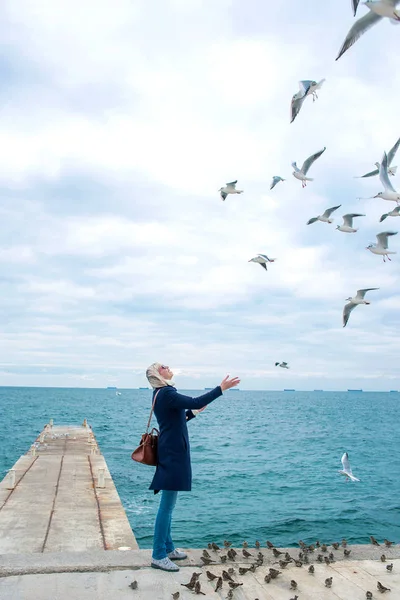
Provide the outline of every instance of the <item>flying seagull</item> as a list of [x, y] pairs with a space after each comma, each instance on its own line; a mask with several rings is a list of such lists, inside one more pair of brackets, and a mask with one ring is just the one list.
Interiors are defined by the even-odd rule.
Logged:
[[363, 4], [371, 11], [357, 20], [348, 33], [336, 59], [337, 60], [367, 31], [374, 25], [379, 22], [382, 18], [386, 17], [390, 19], [394, 22], [400, 21], [400, 12], [394, 10], [399, 3], [399, 0], [366, 0]]
[[254, 262], [260, 264], [266, 271], [267, 269], [267, 264], [268, 262], [272, 263], [276, 260], [275, 258], [271, 259], [266, 255], [262, 254], [258, 254], [257, 256], [249, 260], [248, 262]]
[[279, 176], [273, 176], [270, 187], [270, 190], [272, 190], [279, 182], [284, 181], [286, 180], [284, 179]]
[[220, 191], [220, 195], [223, 202], [226, 198], [228, 194], [239, 194], [243, 193], [243, 190], [236, 190], [236, 188], [237, 180], [234, 181], [229, 183], [227, 183], [225, 187], [221, 187], [219, 191]]
[[275, 366], [278, 366], [282, 368], [288, 369], [290, 368], [287, 363], [288, 362], [280, 362], [282, 363], [277, 362], [276, 361]]
[[311, 224], [317, 221], [320, 221], [325, 222], [330, 224], [334, 221], [330, 217], [333, 212], [338, 209], [341, 205], [339, 205], [325, 210], [323, 214], [316, 217], [310, 219], [307, 223], [307, 225]]
[[381, 222], [387, 218], [389, 216], [395, 217], [400, 216], [400, 205], [398, 205], [391, 211], [382, 215], [380, 218], [380, 222]]
[[324, 147], [323, 149], [315, 153], [305, 160], [300, 170], [299, 167], [298, 169], [296, 162], [292, 162], [292, 166], [294, 169], [293, 176], [298, 179], [302, 181], [302, 187], [304, 188], [308, 181], [313, 181], [313, 179], [306, 177], [308, 171], [312, 165], [323, 153], [327, 149]]
[[342, 470], [339, 470], [339, 473], [345, 476], [347, 482], [350, 478], [353, 481], [360, 481], [359, 479], [353, 476], [347, 452], [345, 452], [342, 457], [341, 459], [342, 465]]
[[337, 230], [348, 233], [354, 233], [358, 231], [358, 229], [353, 228], [353, 218], [367, 216], [363, 214], [354, 213], [351, 213], [343, 215], [343, 223], [340, 227], [339, 224], [336, 228]]
[[366, 292], [379, 289], [380, 288], [367, 288], [358, 290], [356, 296], [347, 298], [348, 304], [345, 305], [343, 311], [343, 327], [346, 327], [351, 313], [354, 308], [358, 305], [362, 304], [369, 305], [371, 302], [364, 300]]
[[366, 249], [370, 250], [372, 253], [383, 256], [383, 262], [385, 262], [385, 256], [390, 260], [389, 254], [396, 254], [397, 252], [388, 250], [388, 237], [396, 235], [399, 232], [386, 231], [388, 232], [382, 232], [376, 235], [377, 240], [377, 244], [369, 244]]
[[388, 172], [388, 158], [386, 153], [384, 153], [380, 166], [379, 171], [379, 177], [381, 182], [385, 189], [384, 192], [380, 192], [374, 197], [396, 202], [399, 203], [400, 199], [400, 193], [395, 190], [392, 184], [389, 179]]
[[[394, 176], [397, 170], [397, 167], [391, 167], [392, 162], [397, 151], [400, 145], [400, 137], [395, 144], [387, 154], [387, 170], [389, 175]], [[375, 162], [376, 169], [360, 177], [361, 178], [366, 178], [378, 175], [379, 174], [380, 164], [379, 162]]]
[[301, 109], [304, 101], [307, 96], [312, 95], [314, 101], [318, 98], [317, 91], [321, 88], [323, 83], [324, 83], [325, 79], [323, 79], [318, 82], [313, 80], [305, 80], [299, 81], [299, 91], [293, 95], [291, 103], [291, 123], [295, 120]]
[[356, 15], [357, 10], [360, 0], [352, 0], [352, 4], [354, 15], [355, 17]]

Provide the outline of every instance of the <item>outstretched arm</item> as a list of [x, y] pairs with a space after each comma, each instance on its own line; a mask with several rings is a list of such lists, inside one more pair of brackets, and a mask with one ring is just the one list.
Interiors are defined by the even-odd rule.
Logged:
[[199, 409], [206, 405], [207, 405], [223, 394], [220, 386], [218, 386], [211, 391], [195, 398], [182, 394], [178, 393], [174, 387], [168, 387], [164, 393], [167, 397], [166, 400], [171, 408], [188, 409]]

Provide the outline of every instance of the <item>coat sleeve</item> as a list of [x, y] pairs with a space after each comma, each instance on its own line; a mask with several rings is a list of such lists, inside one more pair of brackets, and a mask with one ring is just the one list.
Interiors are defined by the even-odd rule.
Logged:
[[186, 421], [188, 421], [196, 417], [196, 415], [190, 410], [186, 410]]
[[166, 401], [171, 408], [186, 409], [198, 409], [210, 403], [223, 394], [220, 386], [218, 386], [211, 391], [195, 398], [178, 393], [174, 387], [170, 386], [165, 389]]

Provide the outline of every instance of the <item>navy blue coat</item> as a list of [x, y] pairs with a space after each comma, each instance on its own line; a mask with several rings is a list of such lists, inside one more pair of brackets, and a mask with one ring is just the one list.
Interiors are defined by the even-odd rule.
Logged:
[[[191, 491], [192, 474], [190, 456], [190, 447], [186, 421], [194, 417], [190, 409], [198, 409], [212, 402], [223, 394], [220, 386], [207, 393], [195, 398], [181, 394], [172, 386], [167, 386], [160, 389], [155, 403], [154, 412], [159, 425], [158, 456], [156, 471], [149, 489], [155, 490], [155, 494], [158, 490]], [[153, 391], [153, 400], [156, 390]]]

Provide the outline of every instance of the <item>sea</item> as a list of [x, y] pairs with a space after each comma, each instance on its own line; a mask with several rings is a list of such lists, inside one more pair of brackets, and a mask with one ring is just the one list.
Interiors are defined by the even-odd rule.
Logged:
[[[267, 539], [281, 547], [297, 545], [299, 538], [308, 543], [319, 541], [329, 543], [346, 538], [349, 543], [368, 543], [370, 535], [400, 542], [400, 393], [355, 392], [227, 391], [189, 423], [193, 477], [192, 492], [180, 492], [173, 519], [173, 538], [177, 547], [202, 547], [212, 540], [220, 544], [226, 539], [237, 545], [246, 540], [251, 545], [258, 539], [263, 545]], [[1, 387], [0, 392], [0, 480], [27, 449], [51, 417], [55, 424], [81, 424], [85, 417], [93, 428], [140, 547], [151, 548], [154, 523], [160, 497], [148, 489], [155, 469], [131, 461], [131, 453], [138, 444], [146, 424], [151, 404], [151, 390], [119, 389], [120, 395], [108, 389], [27, 388]], [[354, 474], [361, 482], [346, 481], [339, 473], [341, 456], [347, 450]], [[206, 392], [182, 390], [187, 394], [197, 396]]]

